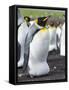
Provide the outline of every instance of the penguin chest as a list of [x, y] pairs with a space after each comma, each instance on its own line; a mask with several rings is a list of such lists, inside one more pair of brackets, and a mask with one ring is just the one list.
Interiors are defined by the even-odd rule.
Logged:
[[49, 67], [46, 61], [47, 59], [49, 44], [49, 32], [48, 31], [42, 32], [44, 31], [39, 31], [34, 37], [30, 45], [30, 52], [29, 61], [28, 65], [30, 70], [29, 69], [29, 74], [35, 75], [38, 76], [36, 75], [41, 75], [45, 74], [49, 72]]
[[61, 34], [61, 30], [60, 27], [57, 27], [56, 33], [59, 38], [60, 38]]
[[[43, 32], [39, 31], [34, 37], [32, 43], [30, 45], [30, 53], [32, 54], [31, 57], [33, 57], [35, 60], [35, 63], [38, 58], [38, 61], [36, 62], [43, 60], [41, 59], [45, 58], [46, 54], [49, 44], [49, 35], [47, 31], [45, 32]], [[35, 58], [36, 58], [37, 59], [35, 59]]]
[[56, 49], [56, 28], [55, 27], [51, 27], [47, 30], [49, 30], [49, 37], [50, 35], [49, 42], [49, 51], [54, 50], [52, 49]]
[[18, 42], [20, 46], [20, 58], [18, 62], [18, 67], [22, 66], [24, 61], [24, 46], [26, 37], [28, 32], [28, 28], [25, 22], [24, 21], [18, 29]]
[[56, 33], [57, 45], [60, 49], [60, 45], [61, 33], [61, 28], [59, 27], [57, 27]]
[[65, 22], [62, 28], [62, 30], [60, 42], [60, 55], [65, 56]]
[[18, 30], [18, 41], [20, 44], [23, 43], [23, 42], [25, 39], [28, 32], [28, 28], [25, 22], [23, 23], [22, 23]]

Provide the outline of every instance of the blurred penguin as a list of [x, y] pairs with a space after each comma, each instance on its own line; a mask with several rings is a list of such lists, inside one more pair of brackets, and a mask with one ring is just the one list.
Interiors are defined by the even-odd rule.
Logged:
[[[18, 11], [18, 42], [20, 46], [21, 47], [17, 49], [20, 49], [20, 54], [18, 54], [19, 56], [18, 60], [19, 58], [18, 62], [18, 65], [16, 66], [21, 67], [23, 65], [24, 61], [24, 47], [26, 36], [28, 32], [28, 27], [24, 19], [24, 17], [22, 17], [19, 10]], [[19, 50], [18, 51], [19, 53]]]
[[24, 16], [24, 20], [26, 21], [28, 28], [30, 25], [31, 18], [28, 16]]
[[65, 21], [62, 27], [62, 30], [60, 42], [60, 55], [65, 56]]
[[55, 50], [57, 50], [56, 39], [56, 29], [57, 27], [55, 25], [55, 18], [53, 17], [51, 17], [49, 18], [47, 23], [49, 28], [48, 29], [50, 38], [49, 39], [49, 52]]
[[62, 28], [64, 23], [64, 19], [62, 18], [58, 18], [59, 25], [58, 23], [56, 31], [57, 42], [57, 46], [60, 50], [60, 42], [61, 44], [60, 40], [61, 38]]

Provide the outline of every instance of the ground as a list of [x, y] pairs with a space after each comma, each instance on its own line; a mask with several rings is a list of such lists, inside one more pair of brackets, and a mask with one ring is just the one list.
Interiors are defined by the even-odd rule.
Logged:
[[[65, 79], [65, 57], [63, 56], [58, 55], [60, 54], [55, 54], [55, 53], [54, 51], [51, 55], [51, 52], [48, 56], [48, 63], [50, 67], [51, 70], [48, 75], [40, 76], [32, 78], [26, 73], [25, 73], [21, 76], [18, 77], [18, 82], [24, 82], [27, 81], [25, 82], [32, 81], [40, 81], [44, 80], [42, 81], [46, 80], [44, 81], [49, 80], [56, 80]], [[22, 68], [19, 68], [18, 71], [18, 75], [22, 73]]]

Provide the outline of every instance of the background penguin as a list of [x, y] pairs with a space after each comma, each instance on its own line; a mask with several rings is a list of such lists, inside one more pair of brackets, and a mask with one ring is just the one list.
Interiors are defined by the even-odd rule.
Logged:
[[18, 59], [18, 65], [16, 66], [21, 67], [23, 65], [24, 59], [24, 45], [26, 36], [29, 30], [28, 31], [28, 27], [24, 19], [25, 18], [20, 15], [20, 11], [18, 11], [18, 57], [19, 61]]
[[21, 16], [20, 11], [19, 9], [18, 12], [18, 24], [17, 22], [18, 26], [18, 27], [23, 23], [24, 19], [25, 18]]
[[28, 16], [24, 16], [24, 18], [26, 22], [28, 27], [30, 26], [30, 23], [29, 23], [31, 20], [32, 19]]
[[56, 41], [57, 45], [57, 46], [60, 50], [60, 44], [61, 32], [61, 28], [58, 26], [56, 30], [56, 31], [57, 43]]
[[28, 27], [33, 25], [35, 19], [31, 17], [27, 16], [24, 16], [24, 18], [26, 22]]
[[[18, 59], [20, 60], [18, 61], [18, 67], [20, 67], [23, 66], [24, 63], [25, 63], [26, 60], [23, 59], [27, 59], [23, 57], [27, 57], [28, 55], [27, 56], [24, 56], [24, 53], [26, 55], [26, 53], [28, 48], [27, 47], [29, 45], [30, 42], [28, 42], [32, 40], [32, 38], [37, 31], [40, 30], [40, 27], [38, 27], [38, 25], [35, 22], [32, 25], [28, 27], [26, 22], [25, 21], [24, 19], [20, 26], [19, 26], [19, 28], [18, 28], [18, 45], [20, 48], [19, 48], [19, 51], [20, 53], [18, 53], [18, 56], [19, 58]], [[21, 56], [19, 57], [19, 55]], [[26, 41], [27, 38], [27, 41]], [[27, 35], [28, 35], [28, 36]], [[20, 49], [21, 48], [21, 49]], [[27, 49], [26, 49], [27, 48]], [[25, 66], [25, 65], [24, 65]]]
[[[31, 75], [36, 76], [38, 76], [48, 74], [48, 73], [50, 70], [49, 66], [48, 65], [47, 60], [49, 45], [49, 33], [45, 26], [46, 25], [47, 17], [46, 18], [46, 19], [43, 25], [43, 23], [41, 24], [42, 23], [37, 23], [44, 28], [40, 29], [40, 31], [39, 31], [35, 34], [31, 43], [30, 44], [30, 52], [28, 65], [29, 69], [28, 72], [30, 75], [31, 77]], [[39, 22], [40, 17], [38, 20]], [[44, 17], [43, 21], [45, 19]], [[42, 20], [41, 22], [43, 22]]]
[[[23, 19], [21, 15], [20, 16], [20, 11], [18, 9], [18, 19], [17, 30], [23, 22]], [[18, 45], [16, 46], [18, 46], [18, 50], [17, 61], [18, 62], [20, 58], [21, 46], [18, 41]]]
[[62, 30], [62, 27], [64, 23], [64, 19], [60, 18], [58, 18], [59, 25], [58, 23], [56, 31], [57, 39], [57, 45], [60, 50], [60, 43], [62, 42], [60, 42]]
[[49, 39], [49, 52], [55, 50], [57, 50], [56, 39], [56, 29], [55, 22], [55, 18], [54, 17], [50, 17], [47, 22], [49, 28], [48, 29], [50, 38]]
[[[29, 43], [29, 40], [31, 41], [32, 38], [32, 35], [34, 35], [40, 29], [40, 27], [38, 27], [38, 25], [34, 22], [33, 25], [28, 28], [27, 23], [25, 22], [24, 18], [22, 18], [23, 19], [23, 21], [18, 29], [18, 42], [19, 44], [18, 44], [22, 48], [20, 49], [20, 54], [17, 55], [20, 55], [20, 58], [18, 58], [20, 60], [18, 61], [18, 67], [24, 66], [25, 67], [26, 64], [25, 63], [27, 60], [24, 60], [24, 59], [27, 59], [25, 57], [27, 57], [29, 55], [25, 56], [26, 54], [25, 54], [28, 48], [25, 50], [26, 47], [27, 47], [29, 44], [27, 45], [25, 41], [26, 41], [26, 38], [27, 38], [27, 40], [28, 40], [27, 43]], [[20, 14], [18, 14], [21, 17]], [[20, 21], [19, 18], [18, 19]], [[29, 36], [27, 37], [27, 35]], [[24, 63], [25, 65], [23, 65]], [[30, 38], [28, 39], [28, 38]], [[28, 33], [29, 33], [29, 34]], [[26, 44], [26, 45], [25, 45]]]
[[60, 42], [60, 55], [65, 56], [65, 21], [62, 27], [62, 30]]

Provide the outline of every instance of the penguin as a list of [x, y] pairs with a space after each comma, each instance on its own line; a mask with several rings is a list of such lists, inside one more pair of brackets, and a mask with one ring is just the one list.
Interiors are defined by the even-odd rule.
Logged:
[[30, 51], [30, 44], [32, 41], [35, 34], [40, 30], [34, 22], [33, 25], [28, 28], [28, 32], [25, 39], [24, 46], [24, 57], [23, 70], [22, 69], [23, 73], [27, 70], [28, 66], [28, 63]]
[[[21, 35], [20, 36], [22, 35], [26, 35], [24, 37], [21, 37], [21, 40], [18, 41], [21, 41], [21, 45], [22, 45], [22, 52], [21, 53], [23, 53], [21, 54], [22, 57], [20, 59], [22, 60], [19, 60], [23, 62], [20, 62], [20, 65], [23, 65], [23, 73], [27, 70], [27, 67], [29, 67], [28, 62], [29, 61], [29, 57], [30, 57], [30, 42], [32, 42], [35, 35], [35, 34], [37, 34], [40, 30], [43, 31], [43, 30], [41, 30], [42, 26], [38, 27], [39, 25], [37, 25], [35, 22], [34, 24], [27, 29], [26, 27], [25, 28], [23, 26], [26, 26], [25, 23], [21, 24], [24, 25], [22, 26], [22, 32], [24, 29], [27, 29], [29, 31], [25, 34], [24, 32], [26, 31], [24, 31], [23, 33], [21, 32]], [[19, 31], [21, 30], [21, 27]], [[23, 41], [23, 44], [22, 44], [22, 41]], [[45, 18], [47, 18], [46, 16]], [[47, 66], [49, 65], [47, 64]], [[21, 40], [23, 40], [21, 41]], [[24, 29], [23, 29], [24, 28]], [[45, 29], [44, 29], [45, 30]], [[24, 34], [23, 34], [24, 33]], [[45, 65], [46, 65], [46, 64]]]
[[28, 29], [28, 25], [27, 27], [26, 21], [25, 21], [23, 16], [21, 16], [19, 9], [18, 11], [18, 61], [17, 59], [18, 63], [17, 61], [17, 67], [21, 67], [23, 65], [24, 61], [24, 47], [26, 36], [29, 30]]
[[61, 28], [58, 26], [56, 30], [56, 34], [57, 42], [57, 47], [60, 48], [60, 44], [61, 32]]
[[36, 33], [31, 43], [30, 44], [30, 51], [29, 60], [28, 64], [29, 68], [28, 72], [30, 76], [39, 76], [48, 74], [50, 70], [49, 66], [47, 62], [48, 51], [49, 47], [49, 32], [46, 28], [42, 28], [39, 32]]
[[[29, 57], [30, 47], [30, 43], [33, 39], [33, 38], [38, 31], [42, 28], [44, 27], [40, 26], [35, 22], [30, 26], [29, 27], [29, 31], [27, 35], [25, 40], [24, 51], [24, 59], [23, 72], [25, 72], [27, 70]], [[43, 19], [47, 20], [47, 18], [48, 17], [44, 17]], [[42, 19], [41, 17], [40, 19]], [[45, 24], [45, 21], [44, 22]], [[45, 19], [45, 18], [46, 18], [46, 19]]]
[[[18, 28], [18, 42], [21, 48], [20, 50], [22, 51], [20, 52], [20, 59], [18, 60], [18, 67], [20, 67], [23, 66], [24, 63], [25, 63], [26, 60], [24, 60], [25, 58], [24, 58], [26, 54], [25, 54], [28, 50], [27, 50], [28, 49], [27, 47], [28, 47], [29, 44], [31, 42], [32, 38], [36, 32], [37, 33], [39, 29], [40, 30], [40, 28], [43, 28], [38, 26], [35, 21], [31, 26], [28, 27], [27, 24], [25, 20], [23, 20], [22, 24], [20, 25], [20, 27]], [[27, 45], [28, 42], [28, 45]], [[26, 57], [28, 56], [28, 55]], [[23, 18], [24, 19], [24, 18]], [[27, 40], [26, 39], [27, 39]], [[27, 49], [26, 49], [27, 48]], [[19, 55], [19, 54], [18, 54]], [[25, 65], [24, 65], [25, 66]]]
[[56, 29], [55, 22], [55, 18], [54, 17], [50, 17], [48, 20], [47, 25], [48, 23], [48, 29], [50, 38], [49, 39], [49, 52], [55, 50], [57, 50], [56, 39]]
[[[30, 36], [28, 35], [33, 35], [31, 34], [33, 33], [29, 31], [33, 31], [32, 30], [33, 28], [34, 32], [33, 30], [34, 33], [36, 30], [37, 32], [39, 28], [38, 25], [37, 26], [35, 22], [29, 27], [27, 26], [27, 22], [23, 19], [25, 18], [26, 19], [28, 17], [22, 17], [20, 14], [20, 10], [18, 13], [18, 58], [17, 62], [18, 60], [18, 65], [16, 66], [21, 67], [22, 67], [26, 60], [24, 60], [25, 58], [24, 59], [25, 55], [24, 56], [25, 52], [23, 52], [28, 50], [24, 50], [26, 49], [24, 48], [28, 46], [26, 45], [25, 44], [26, 39], [27, 37], [28, 39], [27, 35]], [[28, 34], [28, 33], [28, 32], [30, 33]], [[29, 38], [29, 39], [30, 39], [31, 38]], [[24, 66], [25, 66], [25, 65], [24, 64]]]
[[65, 56], [65, 21], [62, 27], [62, 30], [60, 42], [60, 54], [61, 56]]
[[21, 50], [20, 54], [20, 58], [18, 62], [18, 67], [21, 67], [23, 65], [24, 59], [24, 47], [26, 36], [29, 30], [28, 29], [26, 22], [23, 22], [19, 28], [18, 29], [18, 41], [21, 47], [21, 48], [20, 52]]
[[61, 41], [60, 40], [61, 38], [62, 28], [65, 20], [62, 18], [58, 18], [59, 24], [57, 26], [56, 32], [57, 42], [57, 46], [60, 50], [60, 45]]
[[23, 23], [24, 19], [25, 18], [21, 16], [20, 11], [18, 8], [18, 22], [17, 23], [18, 27]]
[[[41, 21], [39, 22], [38, 22], [38, 26], [39, 24], [41, 28], [42, 27], [34, 36], [31, 42], [30, 43], [29, 54], [28, 67], [29, 67], [28, 71], [29, 75], [34, 77], [35, 76], [39, 76], [48, 74], [50, 70], [49, 66], [47, 62], [48, 51], [49, 47], [49, 31], [46, 29], [45, 24], [46, 26], [46, 22], [48, 18], [46, 17], [45, 16], [43, 20], [43, 18], [39, 18], [38, 21]], [[44, 22], [44, 24], [42, 23], [41, 22]]]

